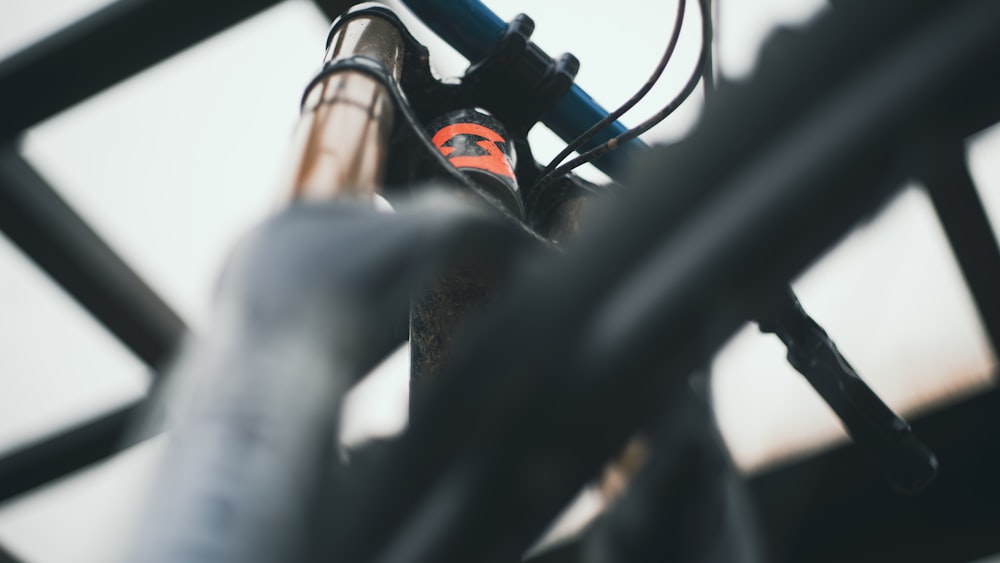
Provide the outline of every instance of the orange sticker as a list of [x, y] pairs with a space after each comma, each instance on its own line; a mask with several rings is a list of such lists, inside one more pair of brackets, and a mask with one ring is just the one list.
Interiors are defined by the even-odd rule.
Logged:
[[[474, 168], [484, 170], [504, 177], [515, 178], [514, 173], [509, 162], [497, 143], [507, 142], [504, 138], [494, 131], [484, 126], [472, 123], [458, 123], [445, 126], [436, 133], [432, 140], [434, 144], [443, 155], [457, 168]], [[454, 140], [463, 135], [481, 138], [474, 144], [479, 149], [473, 149], [470, 141], [461, 145], [463, 149], [460, 153], [454, 145], [448, 145]]]

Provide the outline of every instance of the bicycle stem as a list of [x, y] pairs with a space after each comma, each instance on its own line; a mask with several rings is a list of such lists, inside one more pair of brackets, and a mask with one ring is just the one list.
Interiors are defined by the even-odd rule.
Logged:
[[[489, 56], [507, 30], [508, 25], [479, 0], [403, 0], [404, 4], [412, 11], [433, 31], [474, 64]], [[607, 116], [608, 112], [578, 85], [574, 83], [568, 92], [543, 115], [541, 121], [566, 142], [570, 142], [585, 131], [592, 125]], [[623, 145], [618, 149], [594, 161], [596, 167], [616, 179], [620, 179], [625, 170], [627, 161], [634, 153], [646, 150], [648, 146], [641, 140], [635, 139]], [[622, 123], [615, 121], [583, 146], [581, 150], [593, 148], [628, 130]]]

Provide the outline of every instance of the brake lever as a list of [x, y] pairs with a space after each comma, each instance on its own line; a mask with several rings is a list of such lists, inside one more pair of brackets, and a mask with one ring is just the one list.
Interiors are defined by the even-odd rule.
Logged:
[[821, 326], [808, 316], [791, 290], [787, 287], [769, 301], [770, 311], [756, 319], [761, 332], [776, 334], [788, 349], [787, 361], [806, 379], [840, 419], [851, 438], [882, 470], [893, 489], [900, 493], [912, 495], [920, 492], [932, 482], [937, 472], [938, 462], [933, 452], [914, 435], [909, 424], [890, 409], [864, 381], [843, 356]]

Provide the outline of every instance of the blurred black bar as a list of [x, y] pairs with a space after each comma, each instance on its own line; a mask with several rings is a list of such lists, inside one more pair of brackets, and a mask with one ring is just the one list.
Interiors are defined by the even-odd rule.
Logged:
[[[582, 563], [611, 563], [649, 561], [682, 561], [686, 563], [705, 563], [723, 561], [730, 563], [756, 563], [762, 561], [753, 516], [743, 481], [736, 473], [715, 423], [714, 416], [705, 394], [689, 386], [679, 391], [643, 436], [648, 443], [646, 457], [622, 494], [587, 531], [582, 548]], [[707, 390], [708, 381], [700, 374], [698, 386]]]
[[21, 563], [21, 560], [15, 557], [7, 550], [0, 544], [0, 563]]
[[968, 168], [964, 147], [958, 139], [952, 142], [932, 145], [926, 152], [924, 179], [933, 204], [976, 305], [995, 354], [1000, 354], [1000, 265], [1000, 249]]
[[169, 357], [185, 329], [184, 323], [74, 211], [70, 208], [44, 179], [17, 153], [9, 149], [0, 151], [0, 229], [112, 333], [141, 359], [152, 367], [161, 366]]
[[68, 430], [32, 443], [0, 457], [0, 503], [29, 490], [108, 457], [130, 445], [123, 440], [125, 430], [141, 403], [136, 403], [115, 409], [98, 417], [82, 423]]
[[278, 0], [119, 0], [0, 62], [0, 106], [5, 110], [0, 116], [0, 142], [8, 141], [25, 129], [130, 76], [274, 4]]

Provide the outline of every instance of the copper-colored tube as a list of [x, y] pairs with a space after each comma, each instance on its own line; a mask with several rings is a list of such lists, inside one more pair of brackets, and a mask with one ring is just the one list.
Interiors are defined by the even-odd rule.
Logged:
[[[290, 182], [292, 199], [318, 199], [347, 198], [371, 200], [380, 187], [384, 175], [389, 137], [395, 111], [389, 94], [378, 80], [358, 71], [345, 70], [331, 74], [311, 87], [307, 93], [302, 115], [293, 140], [293, 162]], [[393, 24], [375, 15], [355, 17], [343, 23], [332, 39], [324, 61], [331, 62], [354, 56], [367, 57], [384, 66], [398, 79], [402, 66], [403, 44], [399, 32]]]

